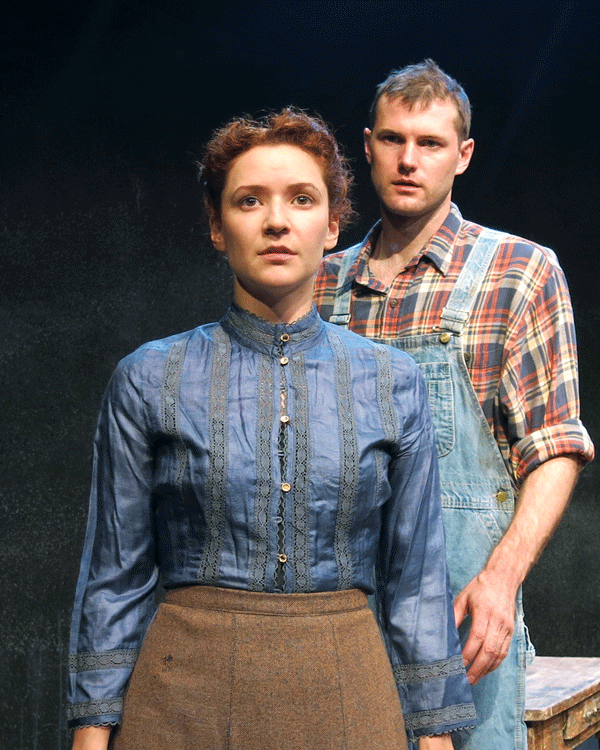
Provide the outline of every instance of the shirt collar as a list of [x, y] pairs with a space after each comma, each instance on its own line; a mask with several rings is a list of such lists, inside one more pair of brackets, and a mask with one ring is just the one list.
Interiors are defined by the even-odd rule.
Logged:
[[303, 350], [314, 344], [320, 335], [324, 334], [325, 326], [323, 321], [320, 317], [315, 306], [303, 317], [291, 323], [271, 323], [256, 316], [240, 307], [233, 302], [227, 313], [221, 321], [221, 326], [232, 336], [244, 345], [267, 354], [278, 352], [284, 345], [286, 353]]
[[452, 258], [454, 245], [461, 226], [463, 221], [462, 216], [456, 204], [451, 203], [450, 210], [444, 222], [440, 228], [426, 244], [418, 258], [426, 255], [441, 273], [446, 277]]
[[[452, 258], [454, 244], [463, 220], [460, 212], [456, 204], [452, 203], [448, 215], [440, 228], [427, 242], [416, 256], [410, 261], [409, 266], [417, 265], [423, 258], [427, 258], [443, 276], [447, 275]], [[368, 263], [381, 231], [381, 219], [370, 230], [363, 241], [361, 251], [353, 270], [356, 283], [386, 291], [386, 287], [371, 276], [368, 267]]]

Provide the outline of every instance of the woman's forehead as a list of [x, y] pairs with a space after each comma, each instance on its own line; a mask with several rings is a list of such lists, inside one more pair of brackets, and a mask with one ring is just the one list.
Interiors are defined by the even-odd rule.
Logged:
[[280, 181], [288, 178], [297, 182], [312, 181], [324, 183], [323, 170], [321, 164], [316, 156], [295, 144], [262, 144], [255, 146], [241, 154], [232, 161], [227, 175], [226, 188], [249, 180], [253, 184], [264, 181]]

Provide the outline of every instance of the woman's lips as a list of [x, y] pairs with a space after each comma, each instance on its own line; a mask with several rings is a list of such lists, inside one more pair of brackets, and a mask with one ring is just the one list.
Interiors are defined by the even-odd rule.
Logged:
[[262, 256], [267, 255], [296, 255], [292, 250], [285, 246], [272, 246], [267, 248], [258, 254]]

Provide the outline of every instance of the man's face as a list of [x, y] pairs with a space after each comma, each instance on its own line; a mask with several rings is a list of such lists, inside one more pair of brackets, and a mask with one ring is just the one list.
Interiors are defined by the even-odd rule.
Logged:
[[417, 102], [411, 110], [399, 99], [391, 99], [383, 95], [377, 104], [376, 119], [372, 130], [364, 129], [366, 158], [371, 166], [371, 177], [384, 211], [391, 218], [429, 218], [439, 213], [445, 216], [450, 207], [451, 191], [455, 175], [463, 173], [468, 166], [473, 150], [473, 139], [468, 139], [460, 143], [456, 125], [458, 115], [454, 102], [437, 100], [423, 107]]

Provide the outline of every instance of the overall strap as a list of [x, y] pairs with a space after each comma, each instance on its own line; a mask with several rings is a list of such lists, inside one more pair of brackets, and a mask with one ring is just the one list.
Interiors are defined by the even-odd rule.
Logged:
[[349, 275], [350, 269], [359, 256], [365, 242], [349, 247], [342, 255], [341, 263], [338, 275], [338, 282], [335, 295], [333, 311], [329, 319], [329, 322], [348, 328], [350, 320], [351, 294], [354, 277]]
[[441, 329], [448, 330], [460, 335], [471, 313], [475, 298], [483, 282], [485, 276], [499, 245], [507, 239], [508, 235], [485, 227], [478, 237], [449, 297], [448, 302], [441, 315]]

